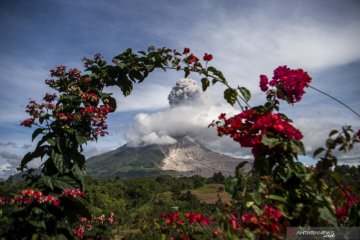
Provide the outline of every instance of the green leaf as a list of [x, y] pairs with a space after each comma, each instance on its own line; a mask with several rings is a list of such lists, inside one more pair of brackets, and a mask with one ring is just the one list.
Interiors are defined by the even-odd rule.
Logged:
[[137, 79], [140, 83], [141, 82], [145, 79], [144, 78], [140, 71], [132, 70], [131, 72], [130, 70], [129, 77], [130, 79], [135, 82]]
[[209, 86], [210, 85], [210, 81], [206, 78], [202, 78], [201, 80], [202, 84], [202, 90], [205, 91], [206, 91], [206, 90]]
[[236, 90], [232, 88], [229, 88], [224, 91], [224, 99], [229, 103], [232, 105], [234, 105], [236, 103], [238, 94]]
[[332, 226], [337, 226], [337, 220], [336, 218], [330, 211], [327, 207], [323, 207], [319, 209], [320, 217], [323, 221], [329, 222]]
[[48, 139], [47, 138], [47, 142], [52, 146], [56, 146], [56, 141], [52, 138]]
[[302, 142], [298, 140], [290, 140], [290, 148], [291, 152], [295, 154], [295, 156], [300, 155], [305, 155], [305, 148]]
[[268, 159], [265, 158], [267, 157], [262, 156], [258, 156], [255, 160], [253, 164], [254, 169], [261, 175], [259, 176], [269, 175], [270, 173], [270, 163]]
[[212, 78], [212, 85], [213, 85], [219, 81], [219, 79], [218, 81], [215, 77], [213, 80]]
[[241, 169], [248, 163], [250, 162], [247, 161], [243, 161], [237, 165], [236, 169]]
[[251, 97], [251, 93], [250, 92], [247, 88], [243, 87], [238, 87], [239, 92], [241, 93], [246, 102], [247, 102], [249, 101]]
[[77, 141], [79, 145], [85, 144], [86, 143], [88, 139], [87, 137], [82, 135], [78, 133], [75, 134], [76, 141]]
[[47, 176], [43, 176], [39, 181], [43, 182], [46, 186], [48, 186], [53, 192], [54, 188], [54, 183], [53, 185], [52, 177]]
[[64, 158], [62, 154], [59, 154], [57, 153], [53, 150], [51, 154], [51, 157], [52, 161], [57, 169], [61, 174], [63, 174], [65, 170], [64, 167]]
[[33, 156], [31, 152], [28, 152], [28, 154], [27, 152], [21, 161], [20, 165], [19, 167], [21, 171], [26, 167], [27, 163], [29, 163], [33, 158]]
[[339, 183], [341, 182], [342, 178], [341, 174], [337, 172], [333, 172], [332, 174], [331, 172], [331, 176], [334, 180], [335, 179], [336, 182]]
[[32, 135], [32, 140], [33, 142], [35, 138], [46, 129], [42, 128], [39, 128], [35, 130]]
[[23, 170], [29, 162], [36, 158], [41, 157], [43, 156], [46, 150], [47, 146], [40, 146], [35, 149], [35, 151], [31, 152], [30, 152], [26, 154], [25, 155], [21, 161], [20, 166], [19, 165], [20, 170]]
[[186, 78], [190, 75], [190, 71], [189, 67], [185, 67], [184, 69], [185, 77]]
[[38, 240], [39, 238], [39, 234], [35, 233], [37, 234], [33, 234], [31, 238], [31, 240]]
[[155, 66], [153, 65], [145, 65], [145, 69], [146, 68], [148, 72], [152, 72], [155, 68]]
[[53, 177], [52, 180], [53, 186], [62, 190], [65, 189], [70, 188], [72, 188], [77, 185], [76, 184], [75, 180], [69, 177], [60, 177], [62, 178], [57, 177]]
[[116, 99], [112, 97], [108, 97], [107, 99], [109, 100], [109, 104], [112, 108], [110, 112], [114, 112], [116, 110], [117, 106]]
[[254, 202], [258, 205], [262, 204], [261, 203], [262, 197], [261, 199], [261, 194], [257, 192], [251, 192], [253, 193], [249, 193], [249, 195]]
[[338, 133], [338, 130], [333, 130], [329, 133], [329, 137], [333, 136], [333, 135]]
[[71, 155], [73, 160], [75, 161], [79, 168], [80, 169], [85, 173], [85, 161], [86, 163], [85, 157], [84, 155], [77, 151], [73, 151]]
[[319, 147], [321, 148], [316, 149], [313, 154], [313, 157], [317, 156], [319, 154], [325, 150], [323, 147]]
[[[40, 228], [45, 230], [46, 228], [45, 221], [43, 220], [41, 221], [29, 220], [29, 224], [37, 228]], [[36, 238], [34, 238], [34, 234], [32, 237], [32, 239], [39, 239], [37, 237], [36, 235]]]
[[328, 138], [326, 142], [326, 146], [328, 149], [332, 149], [335, 148], [335, 144], [336, 145], [334, 140], [330, 138], [329, 139]]
[[261, 139], [261, 141], [264, 145], [270, 147], [268, 148], [272, 148], [276, 146], [280, 143], [280, 140], [277, 138], [271, 138], [266, 135], [263, 135]]
[[125, 76], [127, 75], [123, 75], [119, 80], [118, 78], [117, 84], [119, 88], [120, 88], [122, 92], [125, 97], [129, 95], [130, 95], [131, 91], [132, 93], [133, 87], [133, 83]]
[[269, 195], [265, 197], [268, 199], [269, 199], [277, 201], [284, 203], [287, 203], [286, 199], [284, 197], [276, 195]]
[[225, 190], [229, 193], [233, 195], [236, 191], [237, 186], [238, 182], [238, 179], [236, 178], [230, 178], [225, 181]]

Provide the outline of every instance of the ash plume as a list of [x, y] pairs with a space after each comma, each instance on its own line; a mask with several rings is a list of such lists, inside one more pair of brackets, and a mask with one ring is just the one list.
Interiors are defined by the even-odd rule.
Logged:
[[184, 104], [188, 104], [201, 98], [201, 92], [197, 85], [196, 81], [189, 79], [181, 79], [176, 82], [176, 84], [172, 89], [168, 97], [168, 100], [171, 107], [175, 107]]

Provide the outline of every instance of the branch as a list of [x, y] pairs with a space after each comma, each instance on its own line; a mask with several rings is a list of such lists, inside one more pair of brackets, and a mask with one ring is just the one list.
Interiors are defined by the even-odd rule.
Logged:
[[360, 118], [360, 114], [358, 113], [350, 107], [341, 101], [334, 97], [314, 87], [310, 85], [309, 86], [309, 87], [329, 97], [341, 104], [347, 108], [355, 114]]

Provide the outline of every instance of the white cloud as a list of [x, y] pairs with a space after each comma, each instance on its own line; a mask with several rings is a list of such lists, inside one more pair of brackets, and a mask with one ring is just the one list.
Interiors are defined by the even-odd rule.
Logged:
[[133, 111], [148, 110], [153, 110], [163, 108], [167, 106], [166, 98], [169, 91], [170, 91], [170, 87], [162, 85], [156, 84], [146, 84], [140, 85], [135, 88], [132, 94], [126, 97], [121, 96], [121, 95], [116, 88], [115, 94], [117, 101], [117, 112]]
[[0, 179], [6, 179], [10, 174], [11, 176], [12, 171], [12, 167], [11, 164], [7, 163], [3, 164], [0, 164]]
[[[188, 46], [200, 56], [205, 52], [211, 52], [214, 56], [213, 64], [222, 70], [231, 84], [244, 85], [254, 92], [259, 92], [258, 83], [259, 75], [263, 73], [269, 75], [278, 65], [287, 65], [293, 68], [303, 68], [309, 72], [321, 71], [332, 67], [346, 64], [360, 59], [360, 50], [357, 45], [360, 40], [360, 17], [342, 18], [340, 12], [344, 8], [350, 13], [351, 5], [344, 7], [345, 3], [334, 6], [312, 2], [286, 2], [278, 1], [272, 2], [254, 1], [253, 4], [236, 5], [231, 9], [221, 6], [214, 11], [212, 1], [204, 6], [204, 12], [212, 10], [210, 18], [200, 18], [191, 25], [186, 27], [186, 34], [192, 38], [180, 38], [177, 29], [160, 28], [158, 34], [167, 38], [178, 46]], [[315, 12], [313, 7], [322, 7], [321, 11]], [[190, 10], [189, 15], [194, 14]], [[358, 9], [359, 5], [353, 7]]]
[[[302, 132], [304, 137], [303, 141], [305, 145], [306, 151], [309, 156], [312, 156], [313, 153], [317, 148], [325, 146], [325, 143], [331, 130], [337, 130], [341, 132], [342, 127], [345, 124], [341, 124], [323, 119], [318, 120], [318, 119], [300, 118], [294, 122], [295, 126]], [[338, 151], [335, 151], [334, 154], [338, 157], [339, 161], [343, 163], [350, 162], [355, 160], [360, 163], [360, 147], [358, 143], [350, 152], [346, 153]], [[359, 124], [352, 127], [355, 131], [360, 128]]]
[[231, 115], [238, 112], [236, 109], [225, 103], [215, 105], [205, 100], [208, 99], [204, 93], [193, 88], [192, 92], [196, 92], [200, 95], [191, 102], [186, 101], [179, 101], [180, 104], [164, 110], [149, 114], [145, 113], [140, 113], [136, 115], [130, 129], [125, 134], [125, 138], [131, 146], [155, 144], [171, 144], [176, 142], [175, 137], [187, 135], [215, 151], [237, 156], [248, 156], [248, 150], [240, 149], [239, 144], [228, 137], [219, 138], [216, 132], [216, 128], [208, 128], [208, 125], [214, 120], [216, 120], [219, 115], [224, 112]]

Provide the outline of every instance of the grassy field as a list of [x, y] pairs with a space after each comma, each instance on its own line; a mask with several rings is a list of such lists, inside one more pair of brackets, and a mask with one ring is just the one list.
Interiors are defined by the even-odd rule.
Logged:
[[231, 196], [224, 190], [224, 185], [222, 184], [207, 184], [206, 186], [191, 191], [191, 193], [195, 195], [200, 201], [200, 202], [208, 204], [215, 204], [218, 199], [220, 198], [223, 203], [229, 202], [231, 200]]
[[[210, 204], [214, 204], [220, 199], [223, 203], [227, 203], [231, 200], [231, 196], [224, 190], [224, 185], [222, 184], [208, 184], [204, 186], [203, 187], [192, 190], [191, 191], [192, 194], [196, 196], [196, 197], [201, 203]], [[119, 227], [114, 233], [114, 239], [118, 240], [123, 239], [124, 236], [128, 234], [133, 234], [140, 233], [140, 229], [139, 228], [131, 229], [124, 229], [123, 227]], [[164, 201], [168, 201], [172, 198], [172, 194], [169, 190], [169, 192], [165, 192], [158, 195], [157, 198], [163, 199]], [[152, 203], [149, 203], [148, 207], [150, 207]], [[187, 191], [183, 191], [184, 194]], [[179, 211], [181, 211], [180, 208]]]

